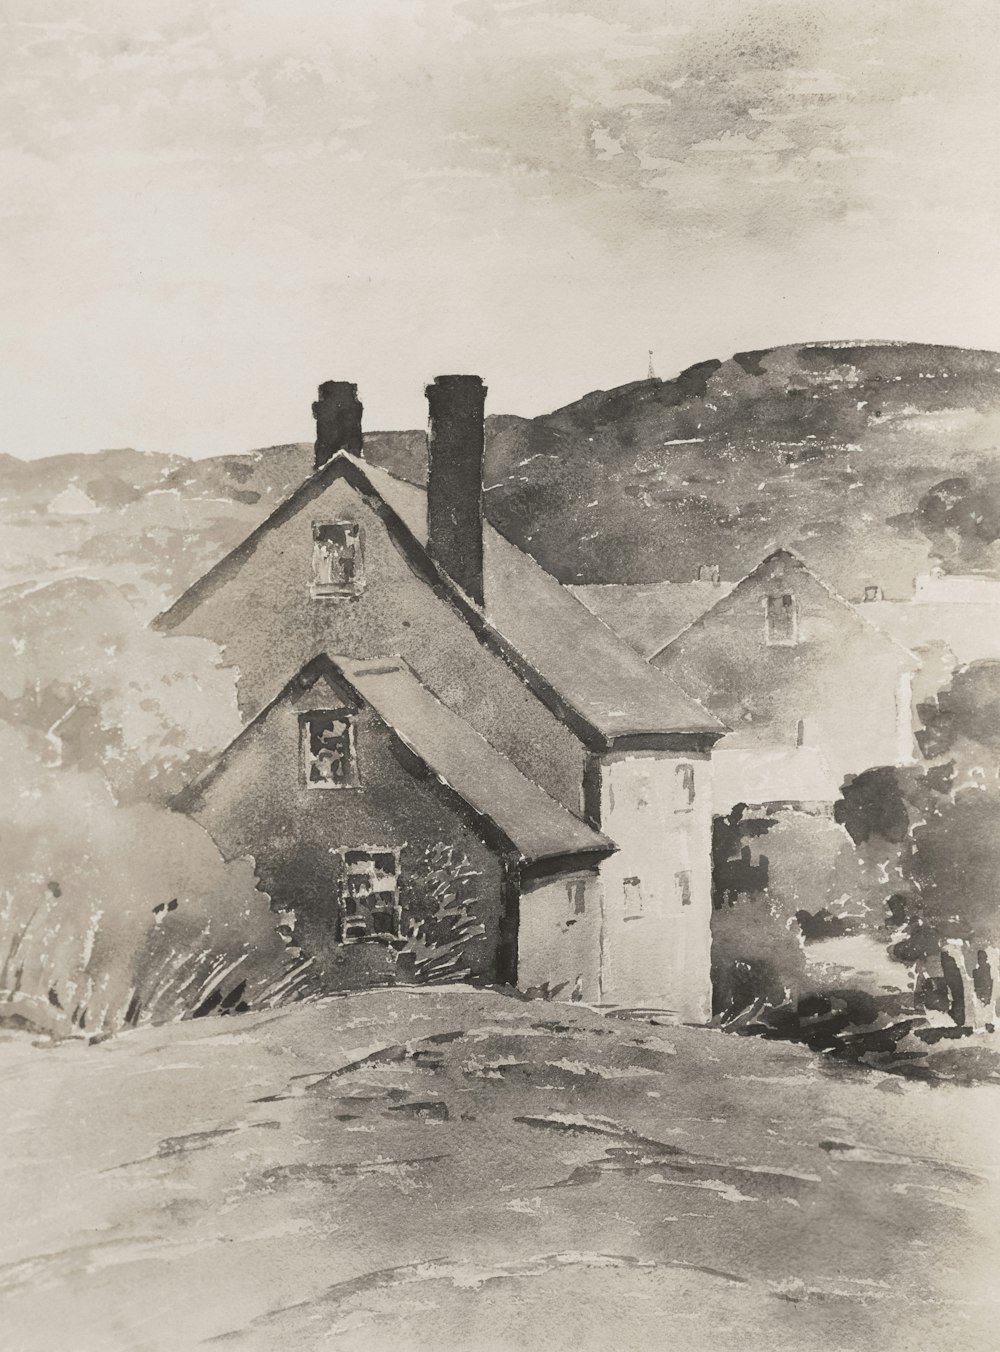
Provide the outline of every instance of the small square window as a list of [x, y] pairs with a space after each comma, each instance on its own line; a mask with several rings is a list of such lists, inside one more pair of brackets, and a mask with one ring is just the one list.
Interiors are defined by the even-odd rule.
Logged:
[[398, 936], [402, 929], [402, 914], [397, 895], [398, 852], [392, 849], [378, 850], [343, 850], [344, 869], [339, 900], [340, 941], [345, 944], [369, 940], [383, 940]]
[[693, 807], [695, 798], [695, 785], [694, 766], [688, 762], [681, 762], [675, 766], [675, 787], [674, 810], [678, 812], [690, 811]]
[[790, 593], [770, 594], [765, 598], [765, 639], [768, 646], [795, 646], [798, 642], [798, 609], [794, 595]]
[[358, 787], [353, 716], [346, 710], [312, 711], [300, 716], [300, 740], [305, 784], [311, 789], [336, 789]]
[[640, 877], [627, 877], [623, 880], [624, 900], [624, 913], [626, 918], [634, 918], [642, 915], [644, 911], [644, 904]]
[[314, 523], [312, 527], [313, 541], [311, 589], [312, 597], [345, 596], [358, 594], [364, 587], [363, 546], [361, 527], [357, 522]]
[[676, 897], [681, 907], [690, 906], [692, 902], [691, 881], [691, 874], [689, 870], [684, 870], [675, 873], [674, 880]]
[[582, 880], [576, 880], [567, 884], [567, 892], [570, 915], [574, 917], [584, 915], [586, 908], [586, 883]]

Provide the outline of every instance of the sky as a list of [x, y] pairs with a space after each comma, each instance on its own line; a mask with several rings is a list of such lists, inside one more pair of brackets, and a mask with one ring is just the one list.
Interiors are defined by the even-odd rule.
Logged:
[[533, 415], [646, 374], [649, 348], [661, 378], [703, 359], [786, 342], [865, 338], [919, 340], [1000, 349], [1000, 6], [992, 0], [508, 0], [0, 0], [0, 451], [26, 457], [119, 446], [203, 456], [313, 438], [310, 405], [320, 380], [357, 381], [368, 428], [421, 427], [427, 416], [422, 386], [439, 373], [478, 372], [489, 384], [489, 411]]

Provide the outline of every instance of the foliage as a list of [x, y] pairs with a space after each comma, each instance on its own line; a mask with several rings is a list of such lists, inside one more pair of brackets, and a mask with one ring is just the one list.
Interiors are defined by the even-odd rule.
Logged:
[[109, 1034], [141, 1022], [272, 1004], [308, 990], [311, 973], [297, 963], [266, 896], [256, 890], [252, 860], [224, 861], [208, 835], [190, 820], [154, 804], [117, 805], [101, 773], [45, 766], [37, 756], [39, 739], [0, 722], [0, 751], [6, 772], [0, 785], [0, 824], [5, 866], [0, 886], [0, 1009], [50, 1031]]
[[463, 853], [451, 845], [439, 843], [424, 849], [418, 857], [408, 862], [404, 898], [404, 914], [407, 919], [407, 932], [399, 954], [397, 972], [419, 983], [463, 980], [472, 973], [468, 951], [473, 942], [486, 934], [475, 913], [478, 898], [477, 873]]
[[726, 1022], [751, 1010], [758, 1011], [764, 1007], [778, 1008], [799, 997], [804, 989], [806, 967], [801, 930], [794, 918], [784, 916], [765, 893], [738, 896], [714, 912], [712, 919], [712, 976], [714, 1013]]
[[119, 590], [108, 583], [76, 578], [49, 584], [25, 595], [17, 588], [0, 597], [0, 717], [47, 738], [47, 762], [82, 771], [102, 770], [119, 798], [167, 800], [240, 730], [233, 669], [221, 666], [221, 654], [214, 644], [197, 638], [167, 637], [145, 627]]
[[934, 984], [940, 976], [942, 945], [958, 939], [974, 950], [1000, 944], [1000, 908], [997, 889], [1000, 878], [1000, 662], [980, 662], [958, 670], [936, 700], [920, 705], [921, 728], [916, 736], [924, 758], [916, 767], [877, 767], [847, 782], [835, 813], [857, 846], [864, 869], [876, 880], [894, 932], [893, 955], [915, 967], [918, 982]]

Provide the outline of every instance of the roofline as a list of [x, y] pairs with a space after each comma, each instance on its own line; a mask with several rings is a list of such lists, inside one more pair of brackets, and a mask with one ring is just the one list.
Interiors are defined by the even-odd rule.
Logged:
[[338, 452], [270, 513], [267, 518], [151, 622], [151, 627], [166, 632], [189, 617], [206, 596], [236, 575], [244, 560], [253, 554], [260, 540], [273, 528], [291, 518], [304, 505], [317, 496], [336, 478], [344, 478], [377, 514], [400, 547], [411, 569], [461, 616], [478, 640], [508, 665], [528, 688], [589, 750], [607, 750], [617, 734], [605, 732], [561, 694], [491, 623], [481, 611], [439, 566], [396, 511], [388, 503], [365, 472], [364, 463], [344, 452]]
[[[614, 853], [618, 848], [609, 838], [581, 819], [575, 818], [594, 838], [578, 850], [563, 848], [553, 854], [526, 855], [491, 815], [476, 808], [433, 766], [399, 730], [389, 723], [363, 695], [333, 658], [323, 652], [307, 662], [218, 755], [211, 765], [172, 799], [171, 807], [186, 814], [195, 810], [204, 793], [226, 769], [244, 742], [261, 726], [280, 703], [294, 694], [308, 690], [323, 676], [331, 676], [350, 691], [358, 702], [369, 707], [385, 726], [403, 755], [416, 761], [427, 779], [432, 780], [458, 804], [477, 832], [486, 836], [485, 843], [513, 854], [530, 876], [536, 876], [538, 869], [549, 867], [552, 873], [588, 866]], [[401, 657], [393, 657], [391, 661], [420, 680]], [[484, 737], [484, 742], [495, 756], [503, 756]], [[569, 810], [552, 799], [571, 818]]]
[[742, 577], [735, 583], [727, 594], [718, 598], [716, 602], [700, 615], [696, 617], [649, 657], [648, 661], [652, 664], [688, 632], [703, 621], [725, 602], [735, 595], [739, 588], [769, 562], [780, 555], [786, 555], [793, 559], [809, 577], [828, 593], [831, 597], [854, 615], [864, 628], [869, 629], [880, 637], [883, 641], [899, 650], [917, 668], [921, 665], [915, 654], [858, 612], [857, 608], [811, 568], [797, 551], [788, 546], [782, 545], [770, 550]]

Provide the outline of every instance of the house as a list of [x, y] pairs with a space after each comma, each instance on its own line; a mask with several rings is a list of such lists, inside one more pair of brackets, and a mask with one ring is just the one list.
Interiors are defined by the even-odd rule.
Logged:
[[651, 662], [730, 726], [720, 750], [804, 746], [818, 750], [838, 786], [845, 776], [875, 765], [908, 762], [913, 756], [912, 680], [919, 663], [912, 653], [864, 619], [863, 615], [816, 577], [799, 557], [788, 549], [776, 549], [732, 589], [652, 657]]
[[[461, 948], [461, 970], [500, 982], [515, 977], [518, 906], [563, 912], [565, 925], [585, 931], [597, 911], [597, 864], [614, 850], [609, 840], [552, 799], [426, 689], [405, 663], [397, 659], [366, 661], [323, 655], [314, 659], [244, 728], [211, 769], [185, 791], [178, 805], [207, 829], [228, 857], [254, 855], [259, 879], [277, 909], [295, 913], [295, 941], [314, 957], [331, 986], [355, 986], [392, 975], [397, 953], [416, 921], [445, 940], [464, 916], [443, 914], [442, 901], [460, 900], [474, 934]], [[575, 980], [588, 978], [584, 953]]]
[[[568, 918], [565, 889], [536, 889], [507, 908], [500, 972], [523, 986], [566, 987], [592, 1002], [662, 1008], [694, 1021], [710, 1013], [710, 922], [711, 750], [725, 729], [718, 720], [647, 663], [535, 563], [485, 522], [483, 508], [485, 386], [476, 376], [443, 376], [429, 386], [428, 486], [425, 493], [365, 461], [356, 386], [327, 381], [313, 409], [317, 424], [315, 472], [254, 531], [159, 618], [159, 628], [213, 639], [237, 669], [241, 710], [248, 726], [316, 659], [335, 654], [343, 681], [352, 679], [344, 662], [403, 663], [429, 697], [464, 723], [525, 779], [616, 847], [595, 863], [600, 884], [595, 895], [577, 892]], [[332, 898], [338, 886], [325, 858], [315, 857], [309, 887]], [[329, 848], [339, 849], [340, 818], [326, 811]], [[248, 825], [239, 849], [256, 857], [263, 844]], [[408, 738], [391, 718], [382, 718], [389, 732]], [[287, 794], [287, 781], [273, 783], [268, 793]]]
[[922, 696], [930, 697], [945, 683], [955, 666], [979, 660], [1000, 660], [1000, 580], [983, 575], [947, 575], [932, 573], [915, 578], [913, 596], [907, 600], [885, 600], [880, 586], [874, 585], [868, 588], [858, 608], [863, 617], [922, 658], [924, 673]]

